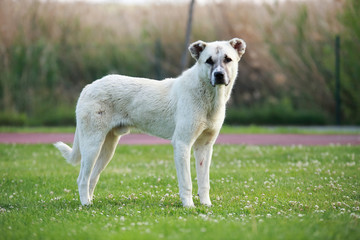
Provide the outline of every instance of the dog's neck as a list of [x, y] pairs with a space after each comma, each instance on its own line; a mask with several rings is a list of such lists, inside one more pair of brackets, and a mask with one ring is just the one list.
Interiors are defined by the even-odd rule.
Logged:
[[210, 112], [216, 112], [221, 109], [225, 109], [224, 107], [230, 98], [235, 79], [231, 79], [230, 83], [227, 86], [223, 85], [218, 85], [212, 86], [210, 82], [210, 79], [206, 76], [202, 76], [199, 74], [197, 75], [198, 79], [194, 80], [195, 81], [200, 85], [196, 86], [201, 90], [203, 94], [202, 98], [206, 98], [207, 103], [208, 102], [212, 102], [213, 103], [209, 105], [210, 109], [208, 109], [210, 115], [211, 113]]
[[233, 86], [235, 79], [231, 79], [231, 80], [228, 86], [222, 85], [218, 85], [212, 86], [210, 83], [210, 79], [206, 78], [203, 79], [202, 80], [200, 75], [199, 78], [200, 82], [204, 83], [203, 86], [205, 89], [206, 87], [206, 91], [210, 93], [212, 99], [213, 98], [214, 99], [214, 103], [218, 105], [225, 105], [228, 101], [230, 98]]

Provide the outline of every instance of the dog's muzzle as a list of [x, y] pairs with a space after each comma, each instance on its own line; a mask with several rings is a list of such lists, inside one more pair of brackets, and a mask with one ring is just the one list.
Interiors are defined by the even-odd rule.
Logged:
[[226, 74], [223, 70], [214, 70], [211, 77], [211, 83], [214, 88], [217, 85], [223, 85], [227, 86], [229, 84], [229, 80]]

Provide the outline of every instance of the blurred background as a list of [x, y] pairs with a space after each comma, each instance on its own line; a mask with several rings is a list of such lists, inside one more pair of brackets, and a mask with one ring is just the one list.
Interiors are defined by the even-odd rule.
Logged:
[[[112, 73], [159, 79], [178, 76], [182, 71], [181, 62], [185, 47], [190, 0], [164, 1], [68, 1], [0, 0], [0, 125], [36, 126], [75, 125], [75, 105], [81, 90], [85, 85], [107, 74]], [[213, 1], [194, 1], [190, 42], [201, 40], [208, 41], [225, 40], [238, 36], [247, 42], [247, 51], [239, 65], [239, 73], [228, 108], [226, 123], [234, 125], [336, 125], [360, 125], [360, 0], [256, 1]], [[187, 68], [195, 63], [187, 54]]]

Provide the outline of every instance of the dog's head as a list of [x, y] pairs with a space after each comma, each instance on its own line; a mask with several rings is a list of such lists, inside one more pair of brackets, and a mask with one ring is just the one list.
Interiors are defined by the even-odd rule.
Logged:
[[238, 63], [245, 52], [246, 44], [243, 40], [238, 38], [235, 38], [229, 41], [223, 41], [207, 43], [202, 41], [198, 41], [193, 43], [189, 46], [189, 50], [193, 58], [197, 61], [202, 73], [205, 78], [209, 80], [211, 85], [215, 87], [217, 85], [229, 85], [230, 82], [235, 80], [237, 73], [238, 67]]

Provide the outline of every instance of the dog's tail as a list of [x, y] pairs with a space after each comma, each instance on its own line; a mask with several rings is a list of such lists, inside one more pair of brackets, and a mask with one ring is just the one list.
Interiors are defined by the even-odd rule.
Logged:
[[73, 144], [73, 148], [71, 148], [66, 144], [62, 142], [58, 142], [53, 145], [60, 151], [62, 155], [66, 160], [69, 163], [73, 165], [75, 165], [79, 163], [81, 159], [80, 149], [79, 146], [78, 131], [75, 131], [74, 141]]

